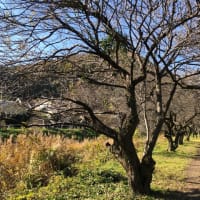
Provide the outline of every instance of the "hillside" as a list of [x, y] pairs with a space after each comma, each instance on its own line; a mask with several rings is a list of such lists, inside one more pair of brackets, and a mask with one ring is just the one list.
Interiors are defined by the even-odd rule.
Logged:
[[[2, 81], [1, 88], [2, 99], [7, 100], [14, 100], [19, 97], [24, 103], [28, 103], [33, 110], [37, 109], [48, 102], [49, 106], [43, 106], [42, 112], [50, 112], [48, 123], [70, 123], [76, 123], [80, 125], [81, 117], [84, 116], [84, 120], [89, 120], [89, 117], [85, 111], [81, 110], [79, 106], [75, 105], [71, 102], [67, 101], [68, 98], [81, 100], [89, 105], [103, 122], [108, 125], [118, 129], [121, 118], [130, 111], [128, 110], [126, 95], [123, 89], [126, 85], [124, 78], [114, 74], [115, 70], [111, 69], [100, 59], [94, 56], [88, 55], [75, 56], [67, 60], [41, 62], [35, 65], [9, 68], [1, 68], [0, 77]], [[171, 104], [171, 110], [177, 114], [177, 121], [186, 121], [196, 113], [199, 113], [199, 102], [200, 96], [198, 90], [183, 90], [179, 86]], [[146, 111], [149, 117], [150, 127], [154, 125], [155, 93], [154, 78], [150, 71], [146, 85]], [[137, 88], [137, 103], [140, 116], [140, 130], [145, 133], [144, 118], [144, 85], [140, 84]], [[163, 81], [163, 103], [166, 104], [165, 99], [169, 97], [172, 86], [171, 79], [166, 77]], [[123, 54], [121, 60], [122, 64], [128, 67], [131, 61], [129, 55]], [[193, 121], [194, 125], [199, 127], [199, 114]], [[198, 83], [194, 76], [194, 80], [189, 79], [189, 83]], [[101, 81], [108, 82], [104, 86], [101, 85]], [[139, 75], [135, 66], [135, 73]]]

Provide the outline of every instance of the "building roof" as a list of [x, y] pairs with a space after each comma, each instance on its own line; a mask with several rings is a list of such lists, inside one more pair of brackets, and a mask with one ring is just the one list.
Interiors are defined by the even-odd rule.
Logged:
[[19, 103], [20, 102], [14, 101], [0, 100], [0, 115], [4, 114], [9, 115], [21, 115], [27, 113], [27, 111], [26, 107], [25, 107]]

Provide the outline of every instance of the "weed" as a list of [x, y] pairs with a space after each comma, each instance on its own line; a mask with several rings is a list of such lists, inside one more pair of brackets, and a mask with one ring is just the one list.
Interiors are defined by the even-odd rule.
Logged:
[[[0, 198], [11, 200], [36, 199], [41, 200], [45, 199], [50, 200], [106, 200], [119, 200], [123, 199], [132, 200], [148, 200], [163, 199], [166, 194], [173, 190], [183, 190], [184, 170], [190, 160], [190, 156], [194, 155], [195, 149], [194, 145], [196, 141], [192, 140], [179, 148], [176, 152], [167, 152], [167, 144], [164, 138], [160, 136], [158, 144], [154, 152], [154, 158], [156, 161], [156, 169], [153, 178], [152, 186], [156, 194], [160, 194], [160, 196], [153, 195], [151, 196], [138, 196], [132, 197], [129, 188], [124, 170], [105, 147], [106, 137], [99, 137], [95, 139], [86, 139], [82, 141], [72, 140], [57, 134], [46, 136], [41, 133], [35, 133], [18, 136], [13, 144], [12, 137], [0, 145], [0, 175]], [[139, 150], [138, 154], [142, 153], [143, 138], [137, 137], [135, 143]]]

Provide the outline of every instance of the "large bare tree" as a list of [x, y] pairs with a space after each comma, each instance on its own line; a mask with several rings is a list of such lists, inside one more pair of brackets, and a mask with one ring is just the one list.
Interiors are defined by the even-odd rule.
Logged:
[[[107, 145], [125, 169], [131, 189], [135, 193], [149, 193], [155, 164], [152, 155], [166, 115], [177, 86], [181, 85], [186, 88], [199, 88], [198, 84], [188, 87], [186, 79], [194, 74], [199, 75], [199, 54], [191, 51], [190, 41], [194, 41], [200, 17], [199, 6], [198, 2], [194, 0], [169, 0], [165, 1], [155, 0], [127, 0], [123, 1], [113, 0], [77, 0], [73, 1], [63, 0], [17, 0], [13, 1], [1, 1], [0, 25], [1, 29], [1, 62], [5, 65], [29, 65], [43, 61], [47, 63], [62, 59], [67, 60], [71, 65], [67, 69], [66, 77], [79, 79], [79, 84], [90, 83], [95, 85], [93, 92], [102, 92], [101, 96], [105, 95], [100, 88], [109, 89], [110, 97], [114, 97], [118, 92], [124, 104], [118, 104], [118, 98], [104, 99], [113, 103], [118, 111], [119, 122], [112, 127], [100, 116], [95, 108], [95, 101], [90, 102], [94, 95], [85, 91], [87, 98], [82, 98], [78, 95], [63, 95], [64, 100], [76, 105], [73, 110], [84, 110], [90, 119], [89, 127], [113, 139], [113, 143]], [[136, 89], [142, 83], [148, 84], [149, 80], [153, 86], [150, 94], [148, 90], [149, 95], [145, 95], [146, 102], [153, 94], [155, 115], [154, 124], [148, 132], [143, 157], [139, 159], [134, 142], [134, 133], [139, 123], [139, 114]], [[166, 75], [171, 81], [170, 90], [163, 101], [162, 95], [163, 85]], [[185, 72], [192, 69], [192, 72]]]

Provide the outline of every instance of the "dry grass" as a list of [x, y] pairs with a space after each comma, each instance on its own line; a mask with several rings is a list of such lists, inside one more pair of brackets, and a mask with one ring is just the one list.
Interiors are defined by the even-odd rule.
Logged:
[[19, 182], [23, 182], [26, 188], [36, 187], [39, 185], [46, 185], [48, 181], [52, 175], [59, 171], [63, 171], [67, 175], [71, 175], [76, 170], [72, 170], [71, 165], [76, 162], [76, 156], [81, 150], [81, 145], [77, 142], [73, 140], [64, 139], [60, 136], [44, 136], [40, 133], [36, 134], [32, 134], [26, 135], [22, 134], [18, 136], [15, 140], [11, 137], [7, 140], [5, 142], [1, 141], [0, 144], [0, 193], [2, 194], [11, 189], [15, 187]]
[[[127, 186], [123, 181], [118, 184], [109, 182], [109, 186], [102, 184], [102, 178], [99, 174], [100, 172], [109, 173], [114, 177], [118, 174], [124, 174], [120, 165], [115, 161], [110, 153], [105, 147], [105, 143], [109, 141], [104, 137], [99, 137], [94, 140], [85, 139], [81, 142], [74, 140], [65, 138], [59, 135], [44, 136], [39, 130], [29, 134], [21, 134], [16, 138], [10, 137], [6, 142], [0, 141], [0, 199], [9, 199], [8, 196], [13, 200], [15, 196], [21, 195], [21, 199], [27, 199], [22, 195], [32, 195], [34, 200], [39, 193], [43, 198], [44, 193], [53, 197], [59, 194], [71, 196], [75, 195], [86, 196], [95, 195], [97, 190], [103, 187], [103, 191], [112, 190], [119, 190], [119, 195], [116, 191], [112, 194], [119, 199], [126, 189], [127, 192]], [[166, 152], [167, 144], [164, 137], [160, 137], [154, 153], [154, 157], [157, 163], [152, 185], [155, 190], [165, 191], [168, 190], [183, 190], [184, 171], [190, 159], [191, 155], [195, 152], [194, 141], [188, 142], [179, 148], [175, 153]], [[135, 144], [139, 149], [139, 155], [142, 151], [143, 138], [137, 138]], [[96, 181], [96, 188], [88, 187]], [[57, 187], [55, 194], [51, 192]], [[63, 187], [62, 192], [59, 190]], [[58, 180], [58, 183], [53, 180]], [[98, 181], [100, 182], [98, 186]]]
[[97, 156], [96, 151], [100, 152], [105, 153], [104, 142], [105, 144], [105, 138], [100, 136], [97, 140], [92, 140], [86, 139], [81, 142], [71, 139], [67, 139], [60, 135], [54, 135], [46, 136], [39, 132], [34, 131], [34, 132], [27, 134], [19, 134], [15, 139], [12, 135], [11, 137], [5, 141], [0, 141], [0, 186], [0, 194], [4, 194], [5, 192], [10, 190], [14, 188], [19, 184], [26, 188], [31, 188], [40, 186], [47, 185], [51, 177], [57, 172], [62, 171], [66, 176], [70, 176], [76, 173], [75, 164], [81, 160], [81, 161], [86, 163], [89, 162]]

